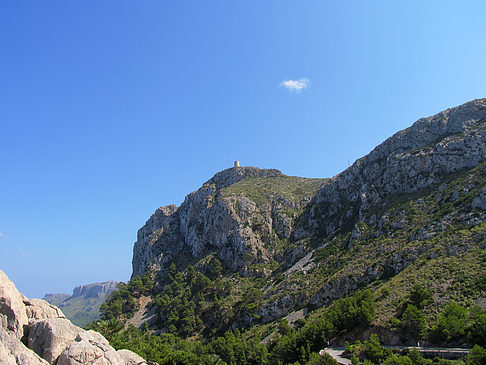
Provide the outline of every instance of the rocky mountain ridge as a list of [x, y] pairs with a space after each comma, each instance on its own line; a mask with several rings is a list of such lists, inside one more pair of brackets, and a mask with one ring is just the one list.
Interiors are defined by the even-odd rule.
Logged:
[[375, 223], [376, 218], [371, 211], [385, 207], [388, 197], [403, 194], [409, 194], [438, 184], [446, 175], [476, 166], [486, 159], [486, 99], [477, 99], [457, 107], [445, 110], [433, 116], [420, 119], [410, 127], [397, 133], [378, 146], [366, 156], [356, 161], [352, 166], [333, 178], [318, 191], [312, 202], [308, 222], [310, 232], [328, 235], [333, 234], [341, 227], [353, 222], [366, 220], [371, 224]]
[[[218, 257], [229, 270], [246, 272], [249, 265], [257, 263], [267, 263], [282, 252], [275, 249], [275, 241], [290, 238], [291, 223], [302, 209], [309, 203], [312, 196], [325, 179], [309, 179], [286, 176], [277, 170], [252, 167], [234, 167], [218, 173], [197, 191], [187, 195], [180, 207], [172, 205], [159, 208], [139, 231], [134, 247], [133, 266], [133, 277], [144, 274], [148, 269], [157, 272], [163, 270], [176, 255], [186, 251], [190, 257], [199, 257], [205, 252], [216, 251]], [[251, 195], [252, 184], [263, 187], [269, 180], [285, 189], [289, 185], [291, 189], [271, 192], [263, 197], [261, 201], [257, 198], [251, 199], [246, 195]]]
[[[224, 269], [221, 286], [227, 287], [224, 308], [220, 316], [226, 321], [222, 328], [247, 327], [276, 320], [299, 310], [311, 311], [364, 288], [393, 288], [397, 293], [390, 311], [384, 307], [379, 322], [383, 324], [396, 314], [409, 289], [402, 279], [425, 281], [431, 270], [441, 278], [433, 284], [439, 299], [437, 305], [456, 296], [463, 291], [468, 293], [468, 298], [480, 304], [486, 296], [481, 286], [482, 255], [486, 217], [484, 212], [486, 192], [486, 99], [478, 99], [418, 121], [409, 128], [395, 134], [340, 174], [330, 179], [308, 179], [285, 176], [277, 170], [262, 170], [251, 167], [231, 168], [218, 173], [197, 191], [188, 195], [179, 208], [173, 205], [159, 208], [139, 231], [133, 258], [133, 277], [149, 271], [160, 285], [154, 294], [161, 289], [169, 266], [174, 262], [184, 277], [187, 265], [194, 264], [197, 271], [206, 272], [213, 257], [220, 259]], [[443, 260], [456, 265], [455, 271], [443, 273]], [[463, 286], [467, 282], [476, 289], [472, 291]], [[414, 277], [413, 272], [424, 274], [424, 278]], [[421, 262], [429, 262], [430, 269], [421, 266]], [[468, 273], [462, 262], [470, 263]], [[246, 302], [250, 295], [252, 304]], [[452, 295], [450, 287], [456, 288]]]
[[[253, 263], [270, 262], [275, 256], [274, 250], [263, 243], [264, 239], [257, 233], [252, 224], [256, 214], [261, 213], [267, 235], [276, 234], [277, 238], [297, 242], [308, 237], [320, 237], [332, 235], [342, 228], [347, 229], [364, 220], [370, 224], [376, 223], [377, 217], [373, 210], [385, 208], [389, 197], [404, 194], [409, 194], [438, 184], [446, 175], [475, 166], [486, 159], [486, 99], [477, 99], [460, 106], [443, 111], [434, 116], [420, 119], [409, 128], [397, 133], [378, 146], [368, 155], [356, 161], [353, 165], [324, 184], [324, 179], [315, 195], [311, 192], [299, 201], [287, 199], [275, 195], [269, 205], [261, 212], [261, 207], [244, 194], [229, 197], [222, 194], [223, 190], [244, 180], [251, 181], [256, 178], [285, 178], [281, 171], [260, 169], [253, 167], [236, 167], [221, 171], [203, 185], [199, 190], [188, 195], [179, 208], [174, 205], [159, 208], [139, 231], [134, 248], [132, 277], [145, 273], [147, 269], [160, 272], [171, 261], [175, 253], [188, 249], [194, 258], [209, 250], [217, 250], [217, 255], [233, 272]], [[286, 208], [301, 212], [305, 207], [307, 211], [299, 217], [282, 213]], [[275, 246], [275, 240], [269, 240], [271, 246]]]
[[77, 297], [82, 296], [86, 298], [90, 298], [99, 297], [105, 294], [111, 293], [112, 291], [116, 290], [117, 284], [120, 282], [112, 281], [107, 281], [107, 282], [87, 284], [78, 286], [74, 288], [72, 296], [73, 298]]

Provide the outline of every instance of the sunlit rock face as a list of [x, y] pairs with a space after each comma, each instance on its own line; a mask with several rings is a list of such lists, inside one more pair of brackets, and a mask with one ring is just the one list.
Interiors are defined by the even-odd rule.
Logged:
[[308, 204], [322, 181], [318, 179], [294, 178], [302, 180], [319, 180], [312, 194], [289, 195], [288, 192], [269, 192], [262, 202], [248, 186], [245, 190], [231, 189], [242, 181], [255, 181], [255, 189], [258, 193], [263, 188], [258, 185], [273, 179], [293, 179], [274, 169], [261, 169], [254, 167], [235, 167], [218, 172], [198, 190], [188, 195], [180, 207], [172, 205], [159, 208], [139, 231], [134, 248], [132, 277], [143, 274], [148, 270], [155, 272], [163, 272], [175, 256], [185, 251], [193, 257], [198, 257], [213, 250], [228, 270], [246, 272], [245, 267], [254, 263], [265, 263], [274, 259], [277, 254], [274, 243], [279, 239], [286, 239], [290, 237], [292, 229], [292, 223], [295, 217], [288, 213], [299, 211]]
[[[308, 221], [311, 232], [319, 232], [325, 235], [331, 234], [344, 225], [370, 217], [373, 210], [384, 206], [388, 197], [403, 194], [409, 194], [438, 184], [446, 175], [475, 166], [486, 159], [486, 99], [478, 99], [457, 107], [449, 109], [427, 118], [420, 119], [410, 127], [397, 133], [375, 148], [371, 153], [355, 162], [352, 166], [333, 178], [318, 191], [312, 203], [311, 213]], [[481, 204], [479, 198], [476, 204]]]
[[19, 293], [15, 286], [0, 269], [0, 363], [12, 365], [73, 364], [90, 364], [127, 365], [135, 363], [140, 364], [147, 364], [144, 360], [134, 353], [127, 350], [115, 351], [101, 334], [93, 331], [86, 331], [67, 320], [60, 309], [41, 299], [29, 299]]
[[[408, 128], [395, 134], [378, 146], [368, 155], [358, 160], [349, 168], [322, 185], [315, 195], [301, 199], [287, 199], [276, 194], [266, 206], [257, 205], [248, 194], [222, 194], [227, 188], [245, 179], [252, 177], [272, 178], [285, 176], [280, 171], [250, 167], [236, 167], [224, 170], [218, 173], [198, 190], [188, 195], [180, 207], [172, 205], [159, 208], [139, 231], [133, 257], [133, 276], [144, 274], [149, 268], [153, 272], [163, 271], [177, 254], [187, 249], [194, 258], [213, 249], [226, 267], [234, 271], [240, 270], [253, 263], [268, 262], [276, 258], [277, 254], [269, 243], [268, 237], [297, 241], [316, 235], [330, 235], [343, 227], [353, 226], [357, 221], [374, 219], [372, 212], [376, 209], [383, 207], [390, 196], [412, 193], [437, 184], [447, 175], [477, 165], [486, 159], [486, 99], [478, 99], [418, 121]], [[299, 210], [307, 206], [305, 219], [295, 220], [284, 213], [289, 209]], [[480, 195], [474, 204], [479, 207], [486, 204]]]
[[[383, 275], [396, 275], [427, 253], [427, 246], [407, 248], [383, 262], [354, 274], [352, 279], [343, 274], [330, 279], [317, 289], [304, 295], [302, 285], [272, 285], [272, 279], [286, 280], [287, 271], [316, 250], [341, 235], [345, 237], [338, 249], [344, 252], [366, 236], [366, 226], [373, 227], [375, 237], [409, 227], [406, 215], [390, 217], [387, 211], [399, 199], [409, 199], [412, 193], [423, 194], [430, 190], [437, 191], [437, 199], [446, 199], [440, 196], [441, 187], [447, 181], [476, 167], [486, 161], [486, 99], [479, 99], [419, 120], [410, 127], [393, 135], [343, 172], [330, 179], [323, 179], [314, 188], [299, 194], [288, 194], [313, 180], [286, 176], [279, 171], [237, 166], [218, 173], [198, 190], [188, 195], [179, 208], [173, 205], [159, 208], [139, 231], [133, 257], [133, 276], [142, 275], [149, 270], [161, 285], [171, 263], [177, 263], [180, 271], [188, 262], [201, 264], [207, 257], [218, 256], [227, 274], [237, 272], [242, 276], [268, 278], [269, 284], [263, 303], [256, 313], [264, 323], [281, 317], [305, 304], [318, 307], [327, 304], [375, 281]], [[425, 241], [450, 225], [452, 218], [469, 227], [486, 221], [486, 192], [469, 184], [460, 189], [474, 189], [474, 196], [468, 204], [472, 211], [467, 210], [453, 217], [445, 215], [428, 226], [416, 227], [409, 240]], [[299, 270], [304, 277], [314, 264], [310, 258]], [[463, 193], [457, 191], [450, 198], [452, 202]], [[251, 325], [252, 318], [237, 324]], [[457, 248], [446, 248], [447, 253], [453, 254]], [[290, 178], [300, 179], [295, 186], [289, 187], [297, 181]], [[205, 271], [203, 262], [199, 268]], [[283, 190], [279, 183], [288, 188]]]

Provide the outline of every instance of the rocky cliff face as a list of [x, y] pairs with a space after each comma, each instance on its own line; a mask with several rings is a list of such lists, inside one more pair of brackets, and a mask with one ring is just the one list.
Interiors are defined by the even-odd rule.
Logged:
[[[278, 260], [283, 253], [277, 247], [281, 240], [297, 243], [308, 237], [328, 237], [337, 232], [354, 229], [354, 235], [360, 235], [356, 222], [377, 223], [376, 210], [385, 208], [391, 197], [415, 192], [439, 184], [447, 175], [476, 166], [486, 159], [486, 99], [478, 99], [418, 121], [409, 128], [395, 134], [373, 150], [370, 154], [358, 160], [349, 168], [326, 183], [321, 179], [320, 188], [315, 195], [311, 188], [304, 194], [290, 196], [260, 189], [266, 182], [288, 178], [277, 170], [264, 170], [253, 167], [238, 167], [225, 170], [217, 174], [197, 191], [188, 195], [179, 208], [174, 205], [159, 208], [139, 231], [133, 257], [133, 276], [141, 275], [149, 269], [158, 273], [180, 253], [186, 249], [194, 258], [213, 250], [228, 269], [244, 273], [249, 265]], [[298, 244], [286, 255], [294, 261], [305, 254], [305, 248], [298, 250]], [[268, 195], [262, 199], [254, 194], [253, 189]], [[303, 179], [299, 184], [307, 184], [309, 180]], [[247, 189], [240, 189], [247, 182]]]
[[[281, 253], [276, 246], [278, 241], [290, 237], [293, 221], [298, 214], [309, 202], [313, 194], [325, 180], [319, 179], [306, 179], [286, 176], [277, 170], [269, 170], [252, 167], [236, 167], [219, 172], [197, 191], [188, 195], [180, 207], [172, 205], [159, 208], [139, 231], [134, 248], [133, 265], [133, 276], [144, 274], [148, 269], [159, 272], [177, 255], [184, 251], [193, 257], [197, 257], [214, 250], [225, 267], [233, 271], [248, 272], [247, 267], [252, 264], [268, 263]], [[265, 186], [271, 180], [272, 186]]]
[[[204, 324], [198, 331], [217, 328], [222, 331], [233, 328], [271, 322], [299, 310], [313, 310], [329, 304], [335, 300], [366, 288], [376, 291], [383, 288], [394, 293], [393, 297], [378, 300], [381, 323], [386, 323], [400, 311], [399, 303], [404, 303], [412, 282], [417, 281], [434, 290], [438, 299], [432, 312], [448, 300], [457, 300], [456, 293], [466, 293], [468, 299], [482, 304], [486, 295], [480, 284], [484, 281], [484, 265], [482, 261], [486, 231], [486, 99], [479, 99], [420, 120], [409, 128], [395, 134], [340, 174], [328, 180], [308, 179], [286, 176], [278, 171], [244, 167], [228, 169], [217, 174], [197, 191], [188, 195], [180, 207], [170, 206], [159, 208], [139, 231], [134, 250], [133, 275], [143, 275], [149, 268], [161, 278], [154, 292], [155, 301], [164, 305], [164, 274], [174, 261], [180, 274], [178, 284], [192, 286], [184, 281], [196, 272], [209, 275], [223, 290], [218, 294], [218, 306], [207, 299], [206, 306], [199, 307], [197, 314]], [[208, 268], [213, 256], [218, 256], [226, 272], [212, 277]], [[166, 330], [166, 316], [159, 317], [159, 329]], [[203, 294], [209, 298], [210, 288]], [[215, 308], [219, 310], [213, 319]]]
[[420, 119], [409, 128], [397, 133], [378, 146], [368, 155], [358, 160], [349, 168], [333, 178], [317, 192], [311, 206], [307, 227], [309, 232], [322, 236], [330, 235], [343, 228], [348, 228], [356, 222], [366, 220], [371, 224], [377, 223], [373, 210], [385, 208], [389, 196], [412, 193], [438, 184], [449, 174], [476, 166], [486, 159], [486, 99], [478, 99], [457, 107], [445, 110], [432, 117]]
[[86, 331], [74, 325], [66, 319], [60, 309], [40, 299], [29, 299], [18, 292], [14, 285], [2, 271], [0, 271], [0, 363], [12, 365], [51, 364], [65, 365], [86, 364], [126, 365], [139, 364], [147, 364], [143, 359], [131, 351], [123, 350], [117, 351], [111, 347], [106, 339], [96, 331]]
[[100, 297], [104, 295], [108, 294], [115, 290], [118, 282], [114, 281], [108, 281], [108, 282], [88, 284], [75, 287], [73, 290], [72, 298], [82, 296], [86, 298], [91, 298]]

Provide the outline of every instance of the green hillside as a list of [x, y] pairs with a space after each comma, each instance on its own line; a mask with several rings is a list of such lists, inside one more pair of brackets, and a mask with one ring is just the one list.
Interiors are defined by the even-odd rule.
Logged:
[[[285, 258], [266, 266], [272, 272], [266, 277], [241, 276], [237, 273], [227, 272], [212, 252], [192, 265], [171, 266], [165, 285], [151, 292], [152, 301], [149, 307], [156, 307], [156, 320], [149, 325], [152, 330], [161, 329], [166, 335], [154, 337], [168, 356], [177, 348], [182, 359], [180, 363], [199, 363], [199, 355], [215, 353], [228, 363], [287, 363], [291, 359], [306, 364], [328, 340], [343, 345], [345, 341], [365, 340], [371, 331], [404, 344], [422, 341], [459, 346], [485, 345], [486, 238], [485, 211], [472, 208], [472, 202], [486, 186], [486, 164], [447, 177], [441, 185], [409, 195], [394, 196], [376, 216], [376, 225], [357, 223], [354, 229], [322, 240], [299, 269], [293, 270]], [[251, 178], [223, 190], [225, 197], [244, 195], [259, 204], [264, 204], [263, 198], [275, 194], [296, 198], [297, 178]], [[289, 326], [280, 319], [268, 322], [261, 314], [261, 307], [286, 300], [297, 304], [295, 309], [304, 308], [308, 315]], [[136, 310], [137, 297], [143, 295], [132, 282], [124, 292], [115, 293], [119, 303], [136, 303], [132, 305], [116, 304]], [[102, 311], [105, 321], [131, 317], [113, 310], [109, 301]], [[448, 328], [450, 319], [444, 312], [448, 310], [462, 313], [456, 333]], [[128, 332], [120, 332], [113, 338], [126, 346], [126, 335], [133, 341], [143, 341], [133, 329]], [[323, 182], [317, 180], [302, 189], [316, 189]], [[237, 346], [244, 353], [232, 359], [231, 354]], [[260, 341], [269, 335], [271, 339], [264, 346]], [[150, 358], [150, 353], [140, 348], [141, 353]], [[162, 363], [169, 360], [152, 355]], [[413, 301], [414, 295], [426, 299]], [[104, 325], [102, 320], [94, 328]], [[241, 328], [236, 334], [234, 327]]]
[[273, 177], [252, 177], [246, 178], [221, 190], [221, 194], [226, 197], [237, 196], [244, 196], [255, 202], [258, 206], [268, 202], [273, 198], [277, 197], [297, 201], [307, 196], [311, 196], [329, 179], [314, 179], [291, 176], [277, 176]]

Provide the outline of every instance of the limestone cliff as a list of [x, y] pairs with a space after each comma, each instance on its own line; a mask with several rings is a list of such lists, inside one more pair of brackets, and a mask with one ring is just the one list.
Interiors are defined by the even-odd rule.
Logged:
[[159, 208], [139, 231], [134, 248], [133, 265], [133, 276], [144, 274], [147, 269], [158, 272], [179, 254], [186, 251], [191, 257], [196, 257], [213, 250], [228, 270], [246, 272], [249, 265], [259, 263], [268, 263], [283, 253], [277, 243], [290, 237], [293, 221], [308, 203], [317, 189], [326, 180], [322, 179], [309, 179], [286, 176], [277, 170], [252, 167], [235, 167], [219, 172], [198, 190], [188, 195], [180, 207], [172, 205]]
[[100, 297], [110, 293], [116, 289], [118, 282], [114, 281], [109, 281], [101, 283], [96, 283], [78, 286], [73, 289], [72, 298], [81, 296], [87, 298]]
[[372, 225], [376, 218], [372, 210], [385, 208], [389, 196], [412, 193], [436, 185], [449, 174], [476, 166], [486, 159], [486, 99], [477, 99], [457, 107], [445, 110], [436, 115], [418, 120], [410, 127], [397, 133], [375, 148], [371, 153], [355, 162], [352, 166], [333, 178], [318, 191], [309, 209], [308, 229], [311, 233], [327, 236], [366, 218]]
[[[355, 162], [352, 166], [328, 181], [315, 179], [292, 180], [277, 170], [269, 170], [252, 167], [236, 167], [219, 172], [198, 190], [188, 195], [180, 207], [172, 205], [159, 208], [139, 231], [134, 248], [133, 262], [133, 276], [142, 275], [148, 269], [159, 273], [175, 256], [186, 250], [195, 258], [204, 252], [215, 251], [227, 268], [233, 271], [245, 271], [250, 264], [267, 263], [279, 258], [284, 253], [278, 247], [282, 240], [288, 242], [300, 242], [307, 237], [322, 238], [343, 230], [351, 230], [357, 222], [365, 220], [370, 224], [376, 223], [377, 217], [374, 210], [385, 208], [390, 197], [414, 192], [439, 184], [445, 176], [477, 165], [486, 159], [486, 99], [478, 99], [419, 120], [410, 127], [397, 133], [375, 148], [371, 153]], [[299, 251], [297, 243], [290, 254], [292, 263], [305, 254], [306, 247]], [[274, 192], [275, 184], [292, 186]], [[304, 188], [295, 195], [300, 185]], [[265, 183], [272, 187], [265, 190]]]

